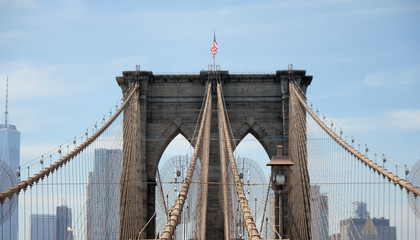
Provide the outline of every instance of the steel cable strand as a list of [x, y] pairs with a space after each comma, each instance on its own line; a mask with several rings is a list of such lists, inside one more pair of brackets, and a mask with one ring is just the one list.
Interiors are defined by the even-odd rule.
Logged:
[[260, 231], [261, 233], [263, 229], [263, 225], [265, 217], [267, 206], [269, 195], [269, 194], [271, 187], [273, 177], [273, 173], [272, 171], [269, 179], [269, 184], [268, 184], [266, 196], [265, 201], [263, 214], [260, 227]]
[[[228, 174], [228, 176], [226, 180], [227, 182], [229, 201], [232, 204], [229, 204], [229, 211], [232, 215], [230, 217], [230, 222], [231, 236], [238, 236], [240, 229], [238, 232], [238, 227], [243, 227], [241, 226], [236, 225], [239, 224], [238, 220], [243, 218], [238, 215], [242, 215], [239, 212], [239, 206], [237, 196], [235, 193], [235, 185], [232, 171], [230, 167], [230, 162], [226, 161], [226, 166]], [[225, 145], [225, 151], [224, 149], [225, 155], [227, 150]], [[225, 141], [222, 143], [225, 144]], [[236, 209], [236, 211], [233, 210]]]
[[307, 234], [307, 236], [311, 236], [310, 221], [310, 204], [308, 200], [310, 196], [310, 191], [309, 187], [310, 181], [309, 174], [307, 166], [308, 162], [307, 161], [308, 154], [307, 147], [308, 140], [307, 139], [307, 129], [306, 112], [300, 104], [296, 101], [296, 105], [299, 109], [299, 113], [298, 117], [301, 128], [297, 128], [301, 131], [299, 131], [301, 141], [299, 141], [300, 145], [299, 149], [301, 155], [300, 159], [305, 162], [303, 162], [303, 169], [304, 173], [306, 196], [308, 197], [304, 199], [306, 200], [304, 203], [307, 210], [306, 215], [306, 222], [307, 226], [309, 224], [308, 228], [304, 228], [309, 230]]
[[[112, 151], [110, 152], [106, 151], [106, 157], [100, 168], [94, 170], [93, 173], [97, 181], [101, 180], [96, 184], [100, 184], [103, 189], [98, 195], [99, 199], [98, 199], [102, 209], [110, 209], [101, 215], [100, 207], [95, 206], [94, 208], [99, 212], [96, 218], [100, 221], [99, 229], [105, 229], [105, 235], [101, 238], [117, 238], [118, 230], [115, 229], [118, 225], [116, 221], [119, 220], [119, 209], [115, 205], [119, 204], [119, 194], [117, 185], [120, 180], [121, 176], [117, 176], [122, 172], [122, 165], [121, 163], [122, 157], [120, 153], [116, 151]], [[121, 144], [119, 140], [122, 133], [123, 128], [120, 124], [117, 134], [118, 138], [113, 139], [110, 145], [110, 149], [117, 149], [121, 148]], [[100, 149], [104, 145], [100, 142], [95, 150], [95, 157], [96, 155], [96, 149]], [[106, 131], [108, 135], [102, 137], [105, 139], [109, 139], [110, 131]], [[96, 238], [100, 238], [100, 236], [93, 236]], [[98, 180], [98, 173], [101, 178]], [[94, 168], [99, 167], [94, 164]], [[95, 229], [98, 229], [97, 225]]]
[[[298, 111], [293, 111], [296, 113], [293, 115], [299, 120], [294, 119], [296, 120], [293, 122], [299, 122], [301, 126], [302, 125], [306, 122], [305, 119], [302, 114], [298, 114], [295, 112], [301, 113], [303, 113], [304, 112], [301, 105], [298, 103], [295, 97], [295, 95], [293, 91], [292, 90], [291, 98], [293, 98], [292, 102], [293, 102], [292, 106], [296, 107], [300, 107]], [[302, 128], [298, 128], [298, 130], [299, 139], [306, 137], [303, 135], [305, 134]], [[304, 183], [309, 183], [309, 176], [303, 176], [307, 179], [304, 180]], [[298, 152], [301, 154], [302, 147], [298, 147]], [[298, 144], [302, 145], [303, 144], [302, 141], [298, 141]], [[301, 155], [297, 158], [302, 159], [303, 159]], [[306, 164], [302, 164], [304, 167], [305, 168]], [[298, 117], [297, 117], [294, 115], [298, 115]], [[308, 235], [311, 235], [309, 232]], [[337, 195], [341, 196], [340, 194]], [[342, 203], [344, 202], [342, 201], [341, 201]], [[308, 218], [308, 217], [309, 216], [305, 217]], [[307, 168], [306, 171], [307, 173]]]
[[[370, 168], [378, 172], [401, 187], [405, 188], [407, 191], [411, 192], [416, 196], [420, 195], [420, 190], [418, 186], [415, 186], [409, 182], [403, 179], [382, 167], [359, 152], [342, 139], [323, 123], [312, 111], [307, 105], [303, 97], [297, 94], [296, 95], [300, 103], [303, 105], [306, 110], [311, 116], [323, 129], [327, 133], [338, 143], [339, 143], [341, 147], [345, 148], [348, 152], [356, 157], [363, 163]], [[293, 86], [291, 90], [296, 92], [295, 85], [290, 85]]]
[[306, 121], [304, 115], [303, 115], [305, 111], [301, 108], [300, 104], [294, 99], [294, 97], [291, 93], [291, 99], [293, 97], [294, 118], [296, 118], [294, 122], [295, 122], [297, 126], [296, 131], [297, 147], [296, 145], [297, 151], [297, 157], [299, 162], [301, 173], [302, 184], [303, 192], [302, 190], [303, 196], [303, 206], [305, 210], [305, 219], [303, 223], [306, 226], [302, 228], [306, 234], [303, 234], [309, 239], [311, 234], [310, 233], [310, 206], [308, 200], [310, 196], [309, 189], [309, 183], [310, 183], [307, 166], [307, 152], [306, 147], [307, 143], [306, 136]]
[[229, 213], [228, 201], [227, 176], [226, 161], [225, 142], [224, 135], [219, 133], [223, 133], [222, 119], [218, 116], [219, 140], [220, 159], [221, 171], [222, 187], [222, 191], [223, 195], [222, 199], [224, 220], [224, 235], [226, 240], [230, 239], [229, 232], [230, 234]]
[[[381, 167], [379, 167], [376, 170], [374, 166], [379, 166], [371, 160], [370, 160], [365, 156], [364, 156], [358, 152], [343, 140], [324, 124], [312, 111], [307, 105], [305, 101], [303, 100], [303, 96], [301, 96], [297, 94], [296, 96], [298, 97], [299, 102], [303, 105], [306, 110], [317, 123], [332, 139], [333, 141], [337, 143], [337, 145], [341, 147], [351, 154], [356, 158], [361, 161], [365, 163], [369, 168], [373, 168], [380, 173], [383, 174], [384, 177], [388, 177], [389, 180], [392, 180], [382, 172], [379, 170], [382, 169], [386, 172], [389, 172]], [[293, 85], [295, 86], [291, 86], [291, 92], [296, 91], [297, 86]], [[398, 184], [402, 187], [399, 181], [394, 181], [394, 184]], [[349, 148], [353, 149], [355, 153], [356, 151], [359, 155], [353, 153]], [[354, 224], [352, 218], [350, 218], [351, 223]], [[360, 238], [360, 234], [357, 230], [356, 232], [359, 236]], [[414, 187], [414, 191], [416, 188], [418, 191], [418, 187]], [[352, 230], [349, 234], [353, 234]], [[408, 192], [410, 190], [406, 188]], [[405, 180], [400, 179], [404, 182]]]
[[138, 240], [140, 240], [141, 235], [146, 228], [150, 223], [156, 215], [157, 213], [157, 211], [155, 211], [153, 215], [151, 217], [143, 227], [138, 234], [136, 238]]
[[[312, 239], [316, 240], [319, 239], [328, 239], [328, 234], [323, 231], [322, 224], [324, 224], [322, 217], [326, 215], [321, 212], [321, 204], [323, 203], [321, 191], [318, 192], [314, 190], [310, 189], [310, 195], [311, 199], [315, 199], [310, 201], [311, 217], [311, 231]], [[310, 122], [306, 122], [308, 139], [307, 143], [308, 167], [308, 171], [310, 174], [311, 183], [315, 182], [317, 183], [321, 182], [320, 179], [320, 166], [320, 161], [315, 161], [311, 156], [314, 151], [316, 147], [317, 142], [311, 141], [318, 138], [314, 137], [314, 129], [311, 129]], [[317, 164], [316, 166], [313, 164]]]
[[[296, 161], [297, 162], [293, 161], [296, 160], [295, 153], [296, 155], [295, 147], [295, 143], [296, 141], [295, 136], [296, 126], [296, 122], [294, 119], [294, 111], [293, 98], [291, 97], [289, 101], [290, 101], [289, 114], [289, 139], [288, 143], [289, 147], [289, 153], [290, 159], [297, 165], [292, 166], [291, 172], [293, 172], [294, 168], [298, 167], [298, 170], [302, 170], [299, 166], [300, 162]], [[300, 185], [295, 183], [295, 178], [291, 178], [290, 181], [291, 186], [292, 184], [291, 192], [289, 193], [289, 197], [293, 199], [295, 199], [292, 203], [288, 203], [290, 206], [290, 211], [294, 212], [295, 206], [295, 204], [299, 204], [301, 203], [297, 200], [301, 199], [294, 196], [296, 192], [302, 192], [294, 189], [298, 187], [300, 188]], [[283, 234], [292, 234], [291, 230], [292, 228], [292, 223], [297, 224], [292, 214], [291, 216], [292, 218], [290, 222], [289, 220], [288, 232], [284, 232]], [[283, 229], [288, 228], [283, 226]], [[300, 235], [296, 237], [300, 238]], [[298, 214], [297, 217], [299, 216]]]
[[309, 199], [310, 197], [310, 187], [309, 189], [310, 180], [307, 165], [307, 145], [306, 124], [305, 111], [301, 108], [300, 115], [300, 122], [302, 127], [300, 131], [300, 137], [301, 141], [299, 141], [300, 145], [299, 149], [300, 149], [301, 158], [300, 158], [303, 163], [303, 169], [305, 182], [304, 189], [306, 193], [306, 198], [304, 198], [304, 203], [306, 211], [305, 212], [306, 221], [305, 222], [307, 228], [303, 228], [308, 231], [305, 233], [309, 240], [311, 235], [310, 220], [310, 212], [311, 214], [310, 207]]
[[[205, 95], [210, 97], [204, 97], [206, 98], [203, 115], [202, 123], [204, 123], [204, 126], [210, 126], [208, 121], [210, 117], [209, 117], [211, 106], [211, 99], [209, 94]], [[206, 205], [205, 205], [201, 207], [202, 212], [200, 213], [204, 214], [204, 216], [200, 216], [200, 219], [204, 219], [200, 221], [201, 228], [200, 233], [205, 236], [205, 218], [207, 212], [206, 211]], [[205, 139], [208, 132], [207, 128], [205, 131], [203, 128], [200, 128], [200, 135], [201, 133], [200, 140], [201, 138], [200, 143], [199, 141], [200, 146], [196, 146], [197, 157], [200, 150], [203, 151], [203, 149], [200, 149], [201, 145], [203, 141], [201, 136], [204, 134]], [[202, 189], [207, 187], [207, 184], [204, 180], [202, 183], [202, 187], [201, 194], [204, 195], [207, 191]], [[208, 175], [208, 174], [204, 168], [202, 176], [203, 175]], [[205, 196], [200, 196], [202, 200], [208, 198]], [[206, 117], [203, 117], [205, 113]], [[207, 157], [203, 157], [207, 159], [209, 158]], [[198, 138], [196, 143], [197, 144], [198, 142]], [[205, 163], [202, 165], [206, 165]], [[206, 200], [205, 203], [207, 203]], [[208, 109], [210, 110], [205, 110]], [[195, 159], [197, 158], [196, 156]], [[182, 213], [182, 208], [181, 211]]]
[[[339, 197], [336, 199], [337, 203], [341, 203], [341, 205], [343, 205], [345, 209], [347, 208], [345, 203], [344, 202], [342, 198], [342, 196], [338, 190], [339, 189], [331, 189], [335, 192], [337, 193], [333, 194]], [[356, 224], [354, 223], [352, 218], [350, 218], [350, 223], [354, 225]], [[354, 239], [356, 237], [353, 237], [353, 232], [350, 231], [350, 235], [351, 234]], [[357, 233], [359, 238], [361, 238], [360, 234], [359, 233], [358, 231]], [[294, 95], [295, 96], [293, 91], [290, 91], [293, 93], [290, 95]], [[344, 217], [344, 215], [340, 215], [343, 217]], [[324, 169], [327, 169], [325, 166]], [[333, 138], [332, 140], [334, 140]], [[337, 144], [338, 146], [338, 143]], [[339, 198], [341, 199], [338, 199]]]
[[[334, 182], [333, 180], [329, 180], [331, 177], [329, 172], [328, 174], [329, 169], [326, 164], [324, 158], [325, 157], [321, 157], [320, 147], [318, 143], [315, 141], [311, 141], [310, 147], [311, 146], [313, 147], [308, 149], [314, 154], [318, 155], [312, 162], [316, 159], [318, 160], [317, 162], [319, 166], [317, 168], [321, 169], [325, 172], [326, 171], [327, 173], [321, 175], [316, 177], [317, 182], [322, 183], [323, 181], [328, 182]], [[331, 184], [328, 184], [328, 188], [330, 193], [334, 192], [334, 194], [330, 194], [330, 196], [336, 196], [340, 197], [342, 195], [335, 190]], [[322, 216], [317, 216], [315, 217], [319, 220], [316, 221], [322, 221]], [[313, 210], [314, 210], [311, 205], [311, 215], [313, 215]], [[328, 199], [335, 202], [336, 198], [330, 199], [332, 198]], [[341, 204], [345, 206], [345, 204], [342, 200], [340, 203]], [[323, 130], [320, 134], [326, 134]], [[313, 137], [310, 139], [319, 139], [314, 137]], [[328, 236], [324, 236], [324, 238], [328, 238]], [[319, 213], [319, 210], [314, 212]], [[308, 158], [310, 156], [309, 152], [308, 154]], [[319, 227], [318, 224], [314, 224]], [[314, 228], [310, 230], [314, 231]], [[315, 236], [317, 236], [316, 233]], [[309, 127], [308, 130], [310, 129]], [[318, 138], [321, 139], [323, 138]]]
[[206, 103], [206, 99], [208, 89], [206, 88], [204, 92], [204, 95], [203, 100], [201, 104], [201, 107], [199, 111], [199, 115], [194, 129], [193, 135], [191, 139], [191, 143], [192, 145], [196, 144], [193, 142], [196, 141], [196, 137], [198, 126], [199, 128], [199, 120], [204, 114], [204, 110]]
[[158, 183], [159, 190], [161, 194], [161, 199], [163, 204], [166, 217], [168, 218], [168, 210], [165, 202], [163, 190], [161, 178], [159, 171], [159, 169], [157, 169]]
[[[300, 191], [293, 191], [292, 194], [297, 196], [292, 198], [295, 199], [294, 203], [292, 209], [293, 212], [300, 212], [302, 208], [305, 209], [305, 215], [307, 211], [304, 203], [305, 195], [304, 187], [305, 181], [305, 176], [302, 165], [302, 160], [300, 156], [299, 140], [299, 136], [298, 131], [300, 127], [298, 124], [298, 119], [296, 107], [296, 102], [293, 97], [293, 94], [291, 94], [290, 101], [291, 101], [290, 116], [290, 122], [292, 125], [290, 128], [290, 138], [289, 142], [290, 150], [290, 155], [293, 162], [297, 163], [296, 167], [297, 167], [300, 173], [300, 180], [295, 178], [293, 183], [294, 187], [298, 187]], [[302, 232], [305, 227], [305, 221], [300, 214], [296, 215], [295, 224], [297, 224], [296, 229], [295, 229], [299, 239], [302, 239], [302, 235], [304, 235]], [[298, 196], [299, 192], [303, 195]], [[294, 205], [298, 205], [297, 208]]]
[[[120, 232], [119, 234], [121, 239], [126, 239], [127, 238], [128, 221], [129, 217], [125, 217], [124, 219], [121, 219], [121, 216], [128, 216], [130, 212], [130, 209], [127, 209], [128, 193], [129, 181], [128, 183], [129, 175], [129, 170], [131, 166], [129, 165], [130, 161], [123, 161], [123, 168], [126, 172], [122, 172], [120, 190], [120, 208], [123, 212], [120, 211]], [[131, 122], [136, 120], [133, 108], [134, 104], [132, 104], [124, 111], [123, 128], [123, 135], [126, 139], [123, 143], [123, 157], [130, 160], [133, 156], [134, 148], [134, 144], [136, 137], [136, 129], [129, 126], [132, 126]], [[138, 94], [136, 94], [132, 101], [137, 101], [138, 97]]]
[[134, 94], [138, 88], [138, 84], [129, 95], [126, 100], [116, 113], [112, 117], [94, 134], [84, 142], [65, 156], [61, 158], [53, 164], [30, 177], [26, 180], [24, 180], [3, 192], [0, 193], [0, 203], [3, 203], [5, 199], [9, 197], [9, 198], [13, 196], [13, 194], [17, 194], [23, 189], [27, 188], [27, 187], [38, 183], [40, 179], [45, 177], [57, 170], [64, 164], [65, 164], [72, 159], [81, 152], [100, 136], [114, 121], [125, 108], [128, 102]]
[[[130, 204], [126, 207], [124, 209], [126, 213], [126, 216], [124, 220], [125, 227], [125, 231], [124, 233], [126, 237], [122, 239], [132, 239], [136, 237], [138, 232], [132, 226], [134, 225], [138, 227], [143, 224], [143, 219], [137, 217], [136, 214], [138, 206], [132, 202], [136, 203], [143, 202], [143, 199], [141, 199], [141, 195], [136, 192], [133, 197], [133, 189], [137, 189], [140, 184], [143, 188], [143, 184], [149, 184], [144, 182], [143, 183], [143, 179], [137, 180], [136, 178], [134, 182], [130, 182], [132, 178], [130, 175], [134, 166], [129, 166], [134, 162], [130, 160], [128, 162], [127, 175], [127, 179], [125, 182], [126, 186], [126, 203], [129, 202]], [[127, 159], [139, 158], [141, 153], [141, 144], [138, 140], [142, 139], [139, 127], [139, 122], [142, 116], [137, 113], [141, 112], [141, 105], [137, 103], [140, 101], [140, 93], [137, 93], [131, 108], [130, 115], [131, 113], [131, 120], [127, 127], [132, 129], [132, 135], [133, 140], [130, 141], [128, 150], [130, 150], [129, 155]]]
[[[200, 225], [200, 235], [201, 239], [206, 239], [207, 211], [208, 187], [209, 165], [210, 143], [211, 112], [212, 108], [212, 95], [210, 90], [211, 88], [211, 79], [209, 79], [209, 90], [207, 91], [205, 108], [203, 114], [203, 123], [207, 126], [203, 130], [204, 137], [201, 149], [201, 159], [202, 163], [201, 176], [202, 180], [200, 192], [201, 199], [200, 200], [201, 206]], [[204, 120], [204, 114], [206, 115]]]
[[170, 210], [170, 216], [160, 238], [161, 239], [171, 239], [180, 220], [181, 214], [186, 197], [189, 189], [189, 185], [191, 181], [192, 175], [193, 174], [196, 162], [201, 145], [202, 141], [202, 137], [205, 127], [211, 127], [209, 126], [205, 126], [206, 119], [211, 112], [211, 109], [208, 108], [209, 103], [211, 100], [211, 82], [207, 83], [206, 100], [203, 117], [201, 121], [198, 135], [191, 162], [188, 168], [187, 174], [186, 176], [180, 192], [174, 204]]
[[[237, 144], [236, 141], [240, 139], [238, 139], [234, 138], [233, 130], [230, 123], [230, 120], [231, 119], [227, 118], [227, 124], [229, 128], [229, 131], [232, 137], [231, 138], [233, 142], [234, 148], [235, 149], [237, 148]], [[226, 106], [226, 102], [222, 100], [223, 104], [224, 113], [227, 117], [228, 114], [228, 111]], [[232, 214], [232, 210], [229, 204], [227, 211], [226, 209], [228, 215]], [[223, 89], [224, 88], [220, 87], [221, 98], [224, 99], [224, 96]], [[225, 165], [228, 169], [229, 167], [229, 165], [227, 161], [224, 162], [226, 163]], [[227, 169], [226, 172], [226, 179], [224, 180], [228, 180], [227, 177], [228, 179]], [[226, 186], [226, 190], [222, 190], [224, 191], [224, 194], [228, 192], [227, 188]], [[226, 198], [231, 200], [233, 200], [229, 198], [230, 196], [230, 195], [226, 195]], [[220, 77], [216, 80], [220, 82]], [[227, 152], [223, 153], [226, 154], [226, 153]], [[226, 155], [225, 158], [226, 160]], [[226, 141], [225, 139], [224, 141]], [[226, 201], [228, 201], [227, 199]], [[220, 133], [220, 130], [219, 131]], [[220, 139], [219, 140], [220, 142]]]
[[[232, 128], [230, 123], [230, 119], [228, 118], [226, 119], [229, 130], [230, 133], [232, 137], [231, 138], [233, 142], [234, 146], [234, 149], [238, 148], [237, 147], [236, 141], [241, 139], [238, 139], [234, 138], [234, 136]], [[226, 117], [228, 114], [228, 112], [225, 101], [223, 101], [223, 107]], [[224, 97], [223, 89], [221, 86], [220, 89], [222, 99], [226, 99]], [[220, 82], [220, 77], [219, 80]]]
[[217, 82], [218, 111], [218, 117], [222, 118], [223, 128], [224, 129], [223, 133], [218, 134], [224, 134], [227, 150], [228, 155], [235, 182], [236, 189], [242, 212], [246, 226], [249, 238], [252, 240], [262, 239], [256, 226], [248, 204], [238, 172], [237, 166], [234, 158], [228, 129], [227, 124], [225, 113], [223, 106], [223, 100], [221, 96], [221, 89], [220, 82]]
[[[274, 224], [271, 219], [267, 222], [269, 223], [271, 227], [274, 231], [278, 237], [280, 237], [281, 240], [281, 235], [277, 232], [274, 226]], [[253, 189], [250, 189], [251, 194], [252, 194], [255, 198], [256, 194]], [[260, 208], [264, 208], [263, 207], [259, 201], [258, 203], [257, 203]], [[268, 239], [268, 236], [265, 236], [265, 239]], [[265, 207], [266, 209], [266, 205], [265, 203]], [[263, 236], [262, 233], [261, 236]]]
[[[120, 211], [119, 205], [120, 203], [120, 183], [122, 171], [123, 159], [122, 152], [115, 152], [114, 155], [114, 162], [113, 167], [115, 167], [119, 170], [115, 171], [119, 173], [114, 176], [114, 184], [112, 188], [112, 190], [114, 197], [115, 202], [111, 204], [116, 208], [112, 211], [114, 212], [114, 217], [112, 217], [112, 219], [113, 223], [111, 223], [113, 231], [112, 236], [116, 238], [117, 238], [119, 233]], [[122, 144], [123, 144], [122, 140], [118, 140], [115, 144], [116, 144], [116, 149], [122, 149]], [[118, 136], [122, 136], [122, 132], [123, 128], [121, 123], [119, 130]]]
[[[123, 158], [131, 159], [131, 152], [133, 152], [128, 149], [131, 149], [132, 138], [134, 138], [134, 129], [129, 127], [128, 126], [132, 120], [131, 118], [132, 108], [132, 104], [130, 104], [124, 112], [123, 125], [123, 137], [127, 139], [123, 143]], [[123, 161], [123, 168], [126, 171], [122, 171], [122, 175], [120, 181], [120, 218], [126, 215], [127, 195], [127, 190], [128, 168], [129, 170], [128, 161]], [[125, 228], [126, 225], [122, 218], [120, 219], [119, 228], [119, 237], [122, 239], [126, 238], [125, 233], [126, 233]], [[138, 95], [134, 98], [137, 99]]]
[[[195, 126], [194, 130], [193, 135], [190, 140], [192, 145], [194, 145], [195, 144], [197, 131], [200, 122], [199, 119], [201, 119], [204, 113], [204, 110], [206, 102], [206, 98], [208, 89], [206, 88], [204, 91], [204, 95], [201, 106], [200, 110], [192, 110], [194, 111], [198, 111], [199, 113], [198, 119]], [[202, 191], [204, 184], [204, 182], [207, 182], [205, 181], [201, 181], [201, 185], [200, 192], [199, 202], [202, 202], [203, 196], [202, 197], [203, 191]], [[201, 224], [199, 221], [200, 220], [196, 220], [196, 223], [194, 227], [195, 228]], [[197, 210], [195, 220], [199, 216], [200, 216]], [[210, 140], [210, 136], [206, 137], [204, 137]], [[166, 204], [164, 203], [165, 208], [166, 208]], [[203, 171], [205, 172], [205, 168]], [[167, 212], [166, 215], [168, 216]], [[162, 196], [163, 198], [165, 197], [163, 196]], [[207, 212], [203, 213], [206, 214], [206, 213]], [[205, 227], [204, 230], [205, 232]]]

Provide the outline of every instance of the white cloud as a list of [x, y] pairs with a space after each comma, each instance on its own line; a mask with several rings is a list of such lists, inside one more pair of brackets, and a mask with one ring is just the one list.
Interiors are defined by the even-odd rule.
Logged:
[[[353, 133], [369, 130], [375, 130], [382, 129], [386, 127], [383, 123], [384, 122], [378, 122], [378, 119], [370, 117], [350, 117], [346, 118], [328, 118], [325, 123], [328, 127], [337, 130], [334, 132], [339, 132], [341, 128], [343, 130], [345, 135], [349, 136]], [[331, 122], [333, 123], [333, 127], [331, 127]]]
[[402, 109], [400, 110], [392, 111], [388, 113], [388, 117], [387, 119], [389, 123], [390, 124], [396, 127], [404, 129], [420, 129], [420, 109]]
[[418, 80], [420, 75], [420, 65], [418, 65], [413, 67], [404, 69], [385, 71], [367, 74], [364, 79], [364, 82], [368, 85], [372, 87], [389, 87], [402, 86], [411, 85], [419, 81], [415, 81]]
[[30, 162], [34, 161], [36, 158], [38, 161], [42, 154], [49, 155], [45, 153], [48, 153], [52, 154], [52, 152], [53, 148], [55, 150], [58, 146], [57, 144], [45, 143], [35, 143], [33, 144], [22, 144], [20, 153], [21, 155], [21, 165]]
[[370, 86], [375, 87], [382, 87], [386, 86], [390, 84], [392, 80], [392, 75], [394, 75], [390, 72], [377, 72], [379, 73], [374, 73], [366, 75], [364, 81], [366, 83]]
[[16, 8], [14, 9], [23, 8], [35, 8], [42, 9], [46, 7], [44, 6], [53, 7], [58, 7], [62, 9], [65, 9], [66, 12], [76, 12], [83, 11], [84, 9], [82, 2], [78, 0], [61, 0], [52, 2], [50, 1], [46, 1], [26, 0], [0, 0], [0, 7], [5, 8]]
[[0, 0], [0, 6], [5, 7], [18, 7], [16, 8], [28, 7], [33, 6], [35, 2], [34, 0]]
[[[330, 118], [326, 120], [327, 126], [331, 128], [331, 122], [333, 122], [333, 131], [335, 128], [337, 133], [341, 129], [343, 130], [345, 135], [349, 136], [354, 133], [361, 132], [371, 132], [376, 131], [393, 129], [410, 130], [420, 130], [420, 109], [401, 109], [399, 110], [395, 110], [389, 111], [385, 114], [381, 116], [373, 117], [360, 117], [338, 118]], [[312, 121], [310, 121], [310, 124], [317, 124]]]
[[27, 62], [5, 62], [1, 64], [0, 70], [1, 82], [4, 83], [0, 86], [0, 90], [5, 88], [5, 81], [7, 77], [9, 80], [9, 95], [11, 99], [22, 100], [26, 100], [41, 97], [45, 98], [46, 97], [68, 95], [79, 91], [76, 87], [73, 88], [59, 79], [65, 77], [59, 73], [63, 71], [63, 68], [55, 66], [38, 64]]
[[416, 12], [420, 11], [419, 7], [409, 7], [404, 6], [406, 7], [397, 7], [399, 8], [393, 7], [374, 8], [364, 9], [356, 9], [351, 11], [350, 13], [356, 15], [387, 15], [404, 14]]
[[0, 44], [1, 44], [12, 42], [21, 39], [25, 37], [25, 33], [21, 31], [12, 30], [10, 31], [5, 31], [0, 33]]

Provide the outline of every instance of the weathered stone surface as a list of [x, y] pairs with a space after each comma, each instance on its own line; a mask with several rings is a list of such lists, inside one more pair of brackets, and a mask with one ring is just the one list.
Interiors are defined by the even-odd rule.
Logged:
[[[156, 75], [147, 71], [125, 71], [121, 77], [117, 77], [117, 81], [124, 94], [128, 91], [128, 87], [135, 82], [140, 82], [141, 88], [136, 107], [139, 121], [129, 124], [136, 124], [140, 126], [133, 126], [138, 132], [137, 144], [140, 146], [134, 158], [124, 158], [124, 162], [133, 161], [130, 165], [139, 167], [139, 171], [131, 173], [130, 177], [135, 183], [140, 179], [148, 184], [139, 185], [134, 194], [142, 194], [141, 201], [136, 201], [139, 205], [130, 207], [135, 213], [129, 216], [121, 216], [121, 221], [140, 220], [131, 225], [133, 232], [139, 231], [155, 212], [155, 181], [156, 171], [161, 155], [172, 139], [179, 133], [183, 134], [189, 141], [192, 137], [199, 114], [205, 91], [205, 83], [208, 79], [209, 73], [203, 70], [200, 74]], [[291, 75], [304, 91], [311, 82], [313, 76], [308, 76], [304, 70], [281, 70], [271, 74], [230, 74], [226, 71], [219, 71], [223, 84], [223, 91], [230, 122], [235, 139], [241, 139], [250, 133], [259, 140], [269, 156], [276, 155], [276, 145], [284, 145], [284, 154], [288, 155], [288, 125], [289, 93], [288, 84]], [[219, 185], [209, 185], [207, 223], [207, 239], [223, 239], [223, 214], [219, 200]], [[209, 182], [221, 182], [220, 166], [218, 141], [211, 141]], [[218, 139], [217, 113], [213, 111], [212, 118], [211, 139]], [[154, 220], [147, 228], [143, 238], [155, 238], [155, 225]], [[215, 88], [213, 94], [213, 110], [217, 107]]]

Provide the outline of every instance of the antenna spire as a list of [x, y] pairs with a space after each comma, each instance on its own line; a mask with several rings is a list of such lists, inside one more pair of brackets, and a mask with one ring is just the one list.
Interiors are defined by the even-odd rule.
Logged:
[[8, 123], [8, 78], [7, 76], [6, 85], [6, 101], [5, 116], [5, 127], [7, 127]]

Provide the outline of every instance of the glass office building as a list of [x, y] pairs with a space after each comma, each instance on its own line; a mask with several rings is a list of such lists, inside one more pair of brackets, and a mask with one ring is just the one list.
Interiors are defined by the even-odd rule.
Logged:
[[[5, 124], [0, 124], [0, 191], [4, 191], [19, 182], [16, 174], [20, 164], [20, 133], [14, 125], [8, 124], [6, 119]], [[0, 211], [2, 214], [0, 224], [0, 239], [6, 239], [15, 240], [17, 239], [18, 225], [18, 202], [16, 196], [11, 200], [7, 198], [5, 202], [1, 207]]]

